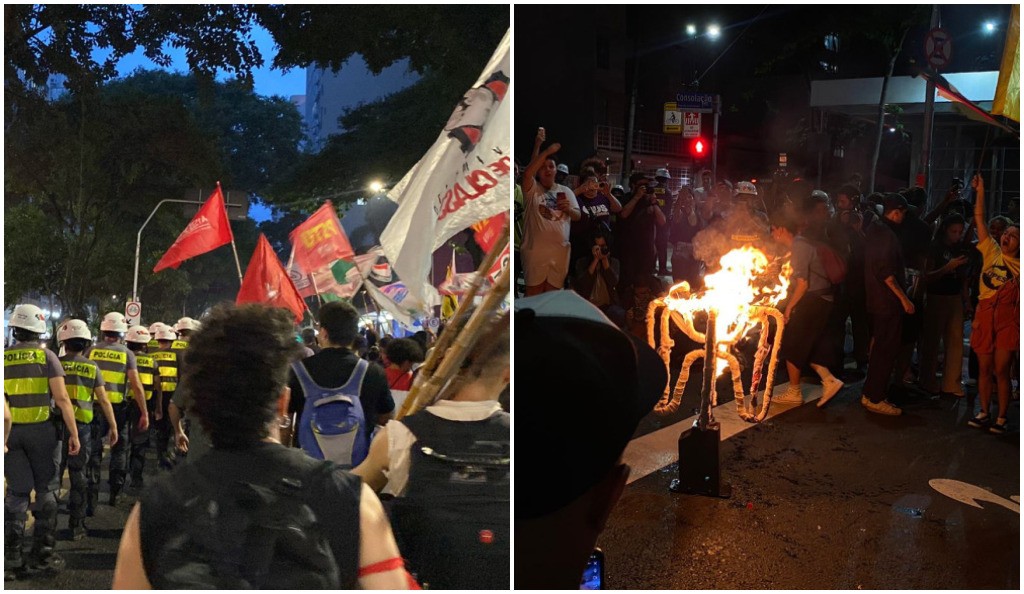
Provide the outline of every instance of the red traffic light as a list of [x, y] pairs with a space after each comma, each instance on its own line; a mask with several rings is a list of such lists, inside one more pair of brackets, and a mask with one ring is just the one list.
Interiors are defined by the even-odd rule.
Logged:
[[707, 152], [707, 145], [703, 138], [697, 138], [692, 141], [690, 148], [690, 152], [693, 157], [697, 158], [701, 158], [706, 156]]

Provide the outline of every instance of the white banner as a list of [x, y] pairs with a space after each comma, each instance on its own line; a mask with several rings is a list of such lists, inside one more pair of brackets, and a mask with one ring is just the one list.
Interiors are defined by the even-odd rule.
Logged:
[[509, 209], [511, 191], [512, 165], [510, 149], [510, 35], [508, 30], [477, 82], [458, 103], [449, 121], [429, 151], [387, 195], [400, 206], [380, 238], [383, 251], [399, 276], [407, 282], [408, 293], [406, 307], [425, 313], [435, 299], [431, 299], [428, 277], [433, 252], [454, 235], [471, 225]]

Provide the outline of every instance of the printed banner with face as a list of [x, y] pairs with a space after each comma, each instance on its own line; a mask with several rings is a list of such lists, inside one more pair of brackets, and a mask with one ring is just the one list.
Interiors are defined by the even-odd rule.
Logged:
[[506, 100], [511, 90], [510, 36], [507, 32], [476, 83], [457, 104], [449, 121], [429, 151], [387, 195], [398, 204], [398, 209], [381, 236], [381, 245], [392, 266], [407, 283], [407, 306], [424, 314], [431, 305], [430, 292], [433, 288], [427, 280], [432, 253], [458, 232], [508, 209], [511, 192], [512, 165], [510, 149], [510, 101]]

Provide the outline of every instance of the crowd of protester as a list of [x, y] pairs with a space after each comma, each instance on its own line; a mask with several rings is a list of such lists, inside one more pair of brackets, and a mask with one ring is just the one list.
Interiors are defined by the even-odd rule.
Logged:
[[[60, 485], [66, 465], [72, 486], [67, 498], [70, 538], [75, 542], [97, 534], [92, 518], [109, 514], [99, 502], [102, 470], [110, 477], [107, 503], [112, 508], [129, 506], [112, 581], [115, 588], [242, 588], [506, 589], [510, 582], [510, 418], [507, 412], [511, 348], [509, 314], [486, 319], [478, 342], [429, 402], [418, 399], [422, 409], [402, 406], [429, 351], [435, 348], [434, 337], [424, 331], [399, 339], [359, 327], [359, 312], [345, 301], [322, 304], [314, 327], [296, 334], [292, 313], [259, 305], [217, 306], [200, 322], [185, 317], [175, 325], [130, 326], [116, 311], [105, 316], [97, 343], [83, 319], [65, 320], [51, 343], [43, 343], [44, 317], [36, 306], [19, 304], [11, 318], [16, 343], [5, 351], [5, 581], [49, 577], [64, 570], [57, 523]], [[25, 532], [32, 492], [35, 496], [31, 537]], [[159, 461], [143, 472], [147, 456]], [[111, 449], [101, 467], [105, 442]], [[51, 399], [61, 412], [50, 412]]]
[[[523, 401], [536, 409], [521, 416], [526, 434], [544, 434], [547, 441], [525, 440], [516, 462], [541, 478], [546, 489], [518, 491], [515, 522], [517, 588], [575, 588], [588, 565], [594, 546], [630, 475], [622, 456], [641, 419], [651, 412], [669, 379], [656, 351], [645, 343], [649, 301], [667, 293], [670, 282], [701, 290], [705, 273], [716, 271], [724, 251], [747, 243], [790, 263], [790, 295], [779, 306], [786, 322], [780, 356], [786, 363], [788, 390], [776, 390], [772, 401], [803, 403], [802, 378], [811, 373], [821, 378], [820, 408], [844, 388], [863, 380], [859, 404], [872, 413], [895, 416], [914, 401], [944, 398], [970, 402], [968, 425], [998, 435], [1005, 434], [1019, 351], [1019, 223], [1003, 215], [987, 219], [984, 180], [976, 174], [967, 188], [956, 179], [941, 200], [931, 201], [922, 187], [889, 192], [864, 191], [859, 174], [838, 185], [832, 194], [779, 173], [766, 182], [715, 180], [711, 171], [702, 171], [673, 193], [667, 168], [632, 173], [626, 186], [614, 184], [603, 160], [586, 160], [574, 172], [558, 160], [559, 144], [548, 145], [541, 127], [530, 160], [516, 186], [516, 269], [524, 283], [516, 304], [518, 389], [555, 393], [561, 398]], [[563, 369], [587, 369], [586, 373], [537, 374], [554, 360]], [[964, 339], [970, 329], [969, 365], [964, 366]], [[567, 425], [561, 420], [571, 415], [579, 421]]]
[[[516, 190], [520, 253], [515, 260], [523, 276], [523, 296], [568, 289], [575, 291], [626, 332], [646, 337], [647, 305], [682, 280], [699, 291], [705, 272], [717, 269], [722, 250], [718, 232], [768, 251], [787, 253], [793, 269], [790, 297], [780, 305], [788, 322], [782, 348], [790, 382], [788, 390], [775, 393], [779, 402], [802, 402], [800, 379], [812, 372], [824, 385], [821, 407], [844, 386], [864, 379], [861, 403], [872, 412], [898, 416], [899, 405], [920, 397], [965, 397], [965, 385], [975, 385], [980, 407], [969, 424], [997, 434], [1005, 432], [1019, 342], [1019, 225], [1004, 215], [986, 219], [983, 178], [976, 175], [967, 186], [956, 179], [941, 200], [931, 201], [923, 188], [912, 187], [893, 192], [864, 192], [859, 174], [851, 177], [831, 193], [777, 176], [763, 182], [717, 180], [705, 169], [675, 188], [668, 168], [634, 172], [623, 185], [613, 185], [605, 161], [591, 158], [573, 169], [558, 160], [559, 143], [548, 144], [543, 127], [534, 139], [534, 149]], [[963, 373], [965, 323], [971, 321], [968, 372]], [[997, 409], [989, 409], [995, 387]]]

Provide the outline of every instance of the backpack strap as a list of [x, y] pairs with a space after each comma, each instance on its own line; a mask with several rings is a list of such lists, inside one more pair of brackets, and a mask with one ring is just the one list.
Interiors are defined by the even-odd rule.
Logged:
[[369, 368], [369, 362], [361, 358], [357, 362], [349, 378], [346, 382], [340, 389], [349, 394], [354, 394], [358, 397], [361, 396], [361, 392], [363, 381]]
[[298, 360], [292, 363], [292, 368], [303, 387], [305, 391], [308, 386], [319, 387], [309, 374], [305, 366], [302, 362], [302, 360]]

